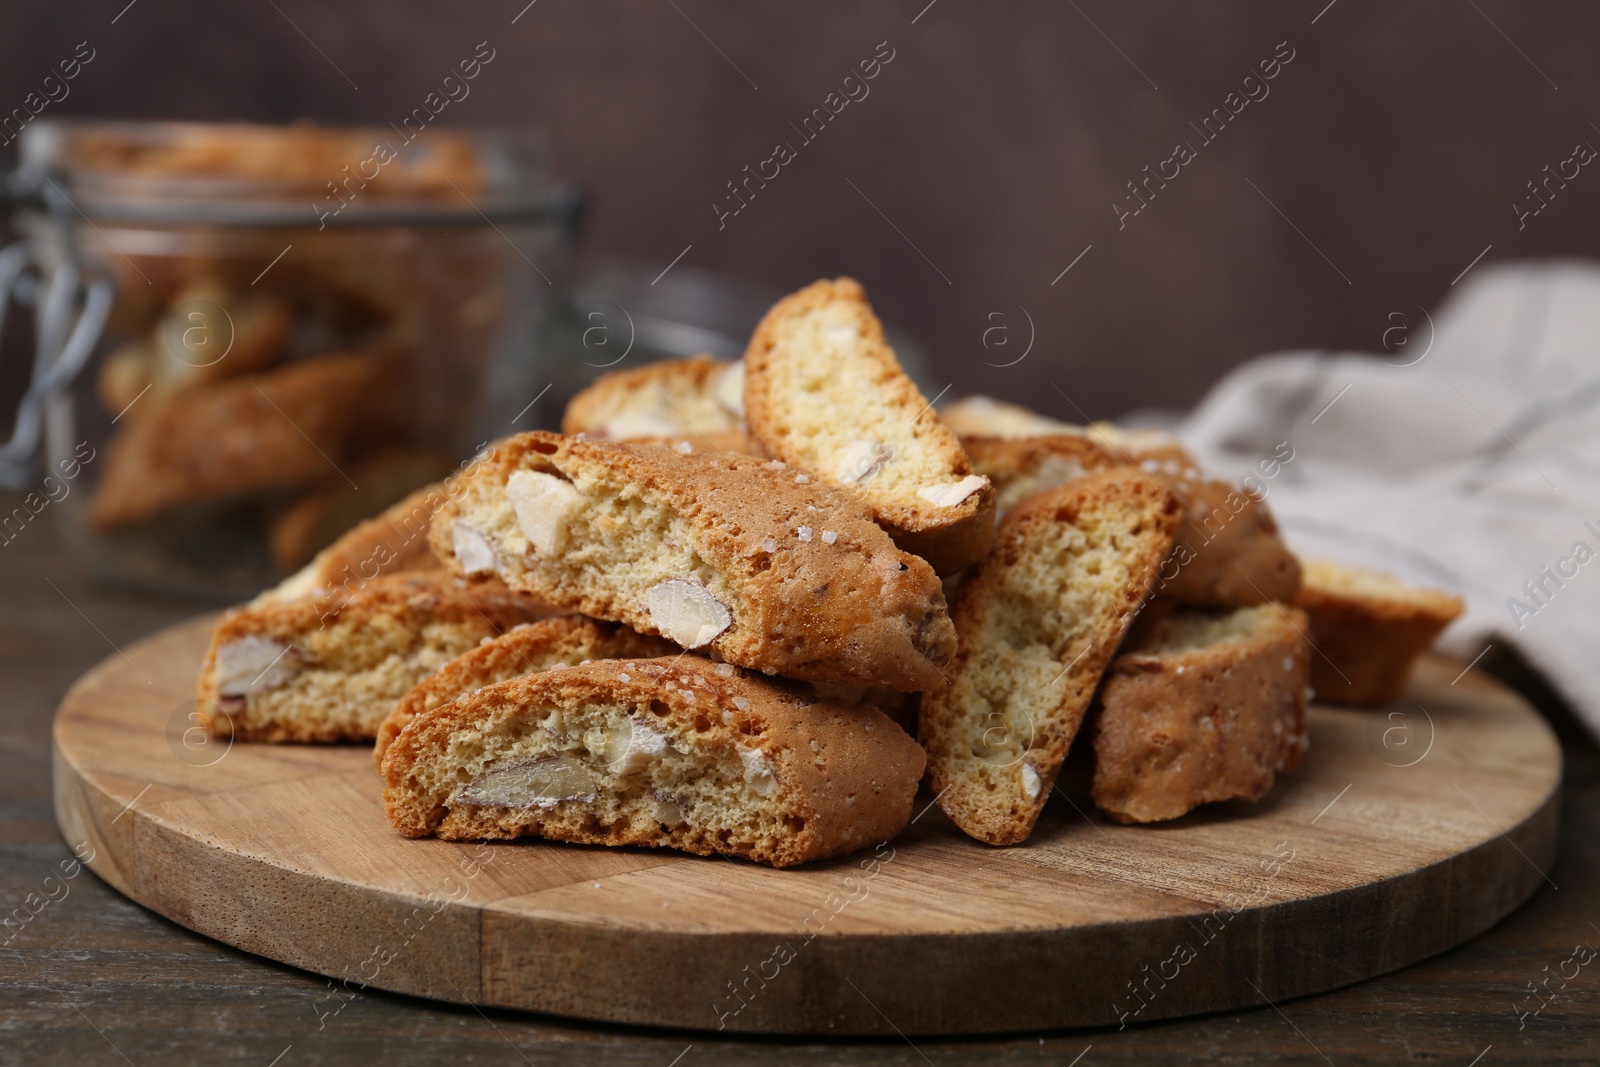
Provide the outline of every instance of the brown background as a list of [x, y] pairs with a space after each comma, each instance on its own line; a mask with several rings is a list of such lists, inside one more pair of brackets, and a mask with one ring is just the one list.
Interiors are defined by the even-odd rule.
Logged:
[[[152, 0], [87, 5], [12, 5], [0, 43], [0, 104], [9, 110], [85, 38], [98, 56], [47, 114], [386, 123], [407, 113], [481, 40], [498, 56], [441, 122], [539, 127], [549, 133], [563, 173], [585, 183], [597, 205], [583, 253], [664, 263], [693, 243], [684, 261], [789, 288], [833, 272], [860, 276], [884, 313], [921, 337], [954, 392], [984, 391], [1078, 417], [1052, 382], [1092, 417], [1144, 406], [1188, 406], [1228, 367], [1257, 353], [1290, 346], [1378, 348], [1390, 313], [1434, 304], [1487, 244], [1490, 259], [1600, 251], [1600, 178], [1583, 174], [1520, 233], [1510, 205], [1544, 166], [1566, 158], [1580, 138], [1600, 143], [1593, 44], [1600, 36], [1600, 9], [1574, 2], [1516, 6], [1504, 0], [1379, 5], [1353, 0], [1258, 4], [984, 4], [939, 0], [913, 23], [927, 1], [742, 5], [693, 0], [538, 1], [512, 25], [525, 0], [389, 4], [254, 0], [229, 6]], [[1283, 40], [1296, 51], [1262, 102], [1253, 104], [1121, 233], [1109, 205], [1146, 163], [1153, 165]], [[896, 59], [751, 206], [719, 232], [711, 204], [746, 163], [753, 165], [884, 39]], [[987, 312], [1018, 305], [1034, 319], [1038, 342], [1022, 364], [996, 370], [1020, 349], [984, 351]], [[1090, 243], [1094, 248], [1056, 286], [1050, 281]]]

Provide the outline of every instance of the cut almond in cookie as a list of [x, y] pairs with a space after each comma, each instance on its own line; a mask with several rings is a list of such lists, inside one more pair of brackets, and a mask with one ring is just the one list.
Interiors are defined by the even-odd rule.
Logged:
[[681, 651], [673, 644], [658, 637], [642, 635], [620, 624], [601, 622], [580, 616], [563, 616], [517, 626], [497, 638], [484, 641], [419, 681], [395, 703], [378, 729], [373, 762], [380, 767], [386, 748], [412, 719], [479, 688], [522, 675], [597, 659], [667, 656]]
[[451, 570], [462, 575], [498, 575], [506, 584], [567, 611], [624, 623], [689, 648], [710, 650], [730, 663], [805, 680], [919, 692], [943, 684], [940, 668], [954, 652], [954, 634], [937, 577], [925, 561], [897, 548], [857, 499], [776, 461], [689, 449], [582, 439], [532, 432], [502, 441], [459, 482], [459, 492], [435, 515], [432, 548]]
[[1258, 800], [1274, 785], [1277, 775], [1296, 767], [1307, 746], [1306, 699], [1310, 650], [1303, 635], [1308, 625], [1303, 611], [1269, 603], [1218, 614], [1182, 608], [1146, 626], [1143, 619], [1109, 666], [1094, 724], [1095, 771], [1093, 793], [1095, 803], [1118, 823], [1145, 823], [1177, 818], [1203, 803], [1235, 799]]
[[600, 439], [625, 440], [649, 439], [684, 440], [694, 446], [722, 450], [744, 430], [742, 364], [699, 355], [690, 358], [658, 361], [642, 367], [608, 373], [570, 400], [561, 427], [568, 434], [584, 433]]
[[850, 852], [893, 838], [908, 822], [926, 759], [918, 746], [875, 707], [830, 704], [756, 677], [721, 674], [709, 660], [686, 655], [670, 659], [601, 660], [494, 683], [416, 716], [390, 744], [382, 763], [388, 821], [403, 834], [459, 840], [511, 838], [528, 835], [585, 844], [669, 847], [703, 855], [721, 854], [784, 867]]
[[1179, 521], [1180, 507], [1173, 495], [1131, 470], [1118, 467], [1033, 496], [1010, 512], [998, 529], [994, 550], [955, 589], [952, 613], [959, 636], [959, 652], [948, 670], [949, 686], [925, 696], [919, 716], [919, 738], [928, 752], [931, 783], [942, 808], [965, 833], [993, 845], [1013, 844], [1026, 839], [1042, 809], [1104, 669], [1148, 593]]
[[1310, 616], [1310, 637], [1315, 650], [1311, 662], [1311, 683], [1319, 698], [1338, 704], [1369, 706], [1396, 700], [1404, 694], [1414, 661], [1465, 608], [1462, 600], [1440, 590], [1409, 585], [1383, 572], [1321, 559], [1306, 563], [1303, 583], [1294, 602]]
[[746, 418], [750, 433], [770, 455], [823, 480], [857, 491], [901, 547], [925, 558], [943, 574], [981, 558], [993, 541], [994, 494], [986, 479], [975, 473], [955, 436], [943, 426], [927, 400], [901, 368], [858, 282], [847, 278], [820, 281], [783, 299], [769, 311], [753, 336], [744, 361]]
[[535, 600], [509, 591], [499, 583], [466, 583], [439, 570], [372, 579], [358, 587], [288, 599], [266, 600], [227, 612], [216, 626], [198, 683], [197, 704], [212, 734], [243, 740], [308, 742], [372, 739], [397, 700], [422, 678], [487, 639], [550, 613]]

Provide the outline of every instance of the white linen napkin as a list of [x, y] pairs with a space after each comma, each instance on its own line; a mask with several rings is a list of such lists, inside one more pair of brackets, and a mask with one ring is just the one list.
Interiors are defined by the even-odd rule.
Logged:
[[1304, 558], [1323, 556], [1388, 570], [1407, 580], [1442, 587], [1466, 599], [1469, 608], [1440, 641], [1444, 649], [1470, 660], [1492, 643], [1510, 644], [1543, 673], [1600, 737], [1600, 264], [1570, 260], [1487, 265], [1469, 276], [1438, 311], [1391, 315], [1383, 355], [1297, 351], [1258, 358], [1226, 375], [1176, 430], [1206, 467], [1263, 491], [1292, 548]]

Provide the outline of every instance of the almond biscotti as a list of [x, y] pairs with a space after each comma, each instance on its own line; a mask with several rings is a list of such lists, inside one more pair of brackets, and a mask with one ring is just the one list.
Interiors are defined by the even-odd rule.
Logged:
[[643, 633], [659, 634], [686, 648], [705, 649], [736, 665], [813, 681], [921, 692], [944, 683], [941, 668], [954, 652], [955, 636], [937, 577], [926, 562], [897, 548], [858, 500], [780, 462], [699, 450], [586, 440], [536, 431], [502, 441], [458, 483], [458, 493], [436, 513], [430, 535], [433, 550], [455, 574], [496, 577], [563, 610], [624, 623]]
[[1026, 839], [1042, 809], [1104, 669], [1155, 580], [1157, 568], [1170, 549], [1182, 509], [1172, 494], [1131, 469], [1119, 468], [1073, 481], [1032, 497], [1011, 511], [1000, 525], [994, 550], [957, 588], [952, 607], [960, 648], [949, 670], [950, 685], [923, 698], [918, 735], [929, 755], [929, 774], [943, 811], [967, 834], [994, 845], [1013, 844]]
[[1311, 683], [1319, 698], [1336, 703], [1369, 707], [1398, 699], [1405, 691], [1414, 661], [1463, 610], [1463, 600], [1441, 591], [1408, 585], [1385, 573], [1323, 560], [1306, 563], [1303, 583], [1294, 602], [1310, 616], [1310, 636], [1317, 652], [1311, 663]]
[[714, 435], [743, 434], [743, 363], [719, 361], [706, 354], [684, 359], [663, 360], [640, 367], [605, 374], [571, 399], [563, 416], [562, 431], [568, 434], [586, 433], [600, 439], [684, 438], [701, 447], [709, 447]]
[[643, 658], [674, 655], [682, 650], [662, 638], [639, 634], [620, 624], [602, 622], [581, 616], [562, 616], [521, 625], [464, 653], [415, 684], [392, 708], [379, 726], [373, 760], [379, 769], [388, 746], [412, 719], [484, 686], [534, 672], [601, 659]]
[[1106, 421], [1098, 421], [1085, 426], [1061, 421], [1037, 414], [1027, 407], [983, 396], [969, 396], [952, 401], [940, 409], [940, 420], [953, 432], [962, 437], [995, 437], [1012, 440], [1043, 436], [1071, 435], [1085, 438], [1132, 463], [1149, 454], [1177, 447], [1177, 440], [1166, 432], [1155, 429], [1127, 429]]
[[1112, 662], [1103, 685], [1093, 729], [1096, 766], [1093, 787], [1094, 803], [1119, 823], [1146, 823], [1177, 818], [1203, 803], [1236, 799], [1259, 800], [1273, 785], [1278, 774], [1295, 768], [1307, 747], [1306, 697], [1310, 663], [1305, 614], [1297, 609], [1269, 603], [1218, 615], [1186, 608], [1171, 613], [1132, 637]]
[[670, 847], [703, 855], [721, 853], [784, 868], [889, 840], [907, 824], [925, 759], [917, 744], [875, 709], [808, 701], [785, 687], [692, 655], [677, 659], [611, 660], [537, 673], [494, 684], [415, 718], [391, 744], [383, 762], [385, 805], [390, 823], [404, 835], [466, 840], [534, 835], [577, 843]]
[[944, 427], [927, 400], [901, 368], [859, 284], [850, 278], [820, 281], [783, 299], [767, 313], [753, 336], [745, 357], [745, 411], [749, 432], [769, 454], [834, 485], [856, 490], [901, 547], [927, 559], [939, 573], [948, 573], [975, 561], [988, 551], [994, 535], [994, 492], [985, 478], [975, 473], [956, 436]]
[[1208, 478], [1193, 466], [1182, 466], [1175, 460], [1145, 459], [1139, 467], [1174, 493], [1183, 505], [1185, 517], [1172, 554], [1162, 566], [1155, 592], [1180, 603], [1220, 609], [1264, 603], [1293, 601], [1301, 583], [1301, 564], [1288, 548], [1266, 503], [1242, 487], [1218, 479]]
[[424, 676], [489, 638], [549, 614], [541, 604], [496, 584], [468, 583], [439, 571], [377, 578], [353, 590], [248, 605], [229, 612], [217, 623], [200, 675], [196, 702], [212, 734], [246, 740], [284, 742], [371, 740], [393, 704]]
[[1220, 608], [1292, 600], [1300, 582], [1300, 565], [1284, 543], [1266, 504], [1240, 487], [1204, 476], [1180, 445], [1146, 442], [1139, 453], [1130, 452], [1126, 446], [1073, 433], [1012, 438], [967, 436], [962, 439], [975, 468], [993, 482], [1001, 515], [1031, 494], [1119, 464], [1134, 467], [1176, 495], [1185, 509], [1172, 554], [1161, 566], [1155, 592], [1183, 604]]
[[996, 436], [962, 437], [961, 441], [976, 471], [989, 479], [995, 490], [997, 513], [1001, 518], [1027, 497], [1092, 473], [1123, 465], [1123, 461], [1086, 437], [1072, 434], [1054, 434], [1014, 438]]

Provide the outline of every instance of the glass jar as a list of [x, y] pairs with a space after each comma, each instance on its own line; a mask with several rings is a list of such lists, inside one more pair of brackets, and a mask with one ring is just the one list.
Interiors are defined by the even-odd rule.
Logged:
[[28, 126], [9, 189], [23, 243], [0, 254], [0, 285], [36, 312], [34, 375], [9, 443], [0, 447], [0, 477], [33, 488], [44, 465], [43, 497], [101, 578], [144, 588], [237, 599], [294, 570], [341, 530], [444, 474], [486, 440], [505, 435], [536, 392], [535, 344], [568, 261], [579, 210], [577, 194], [555, 186], [541, 141], [528, 135], [451, 130], [401, 131], [198, 124], [41, 121]]

